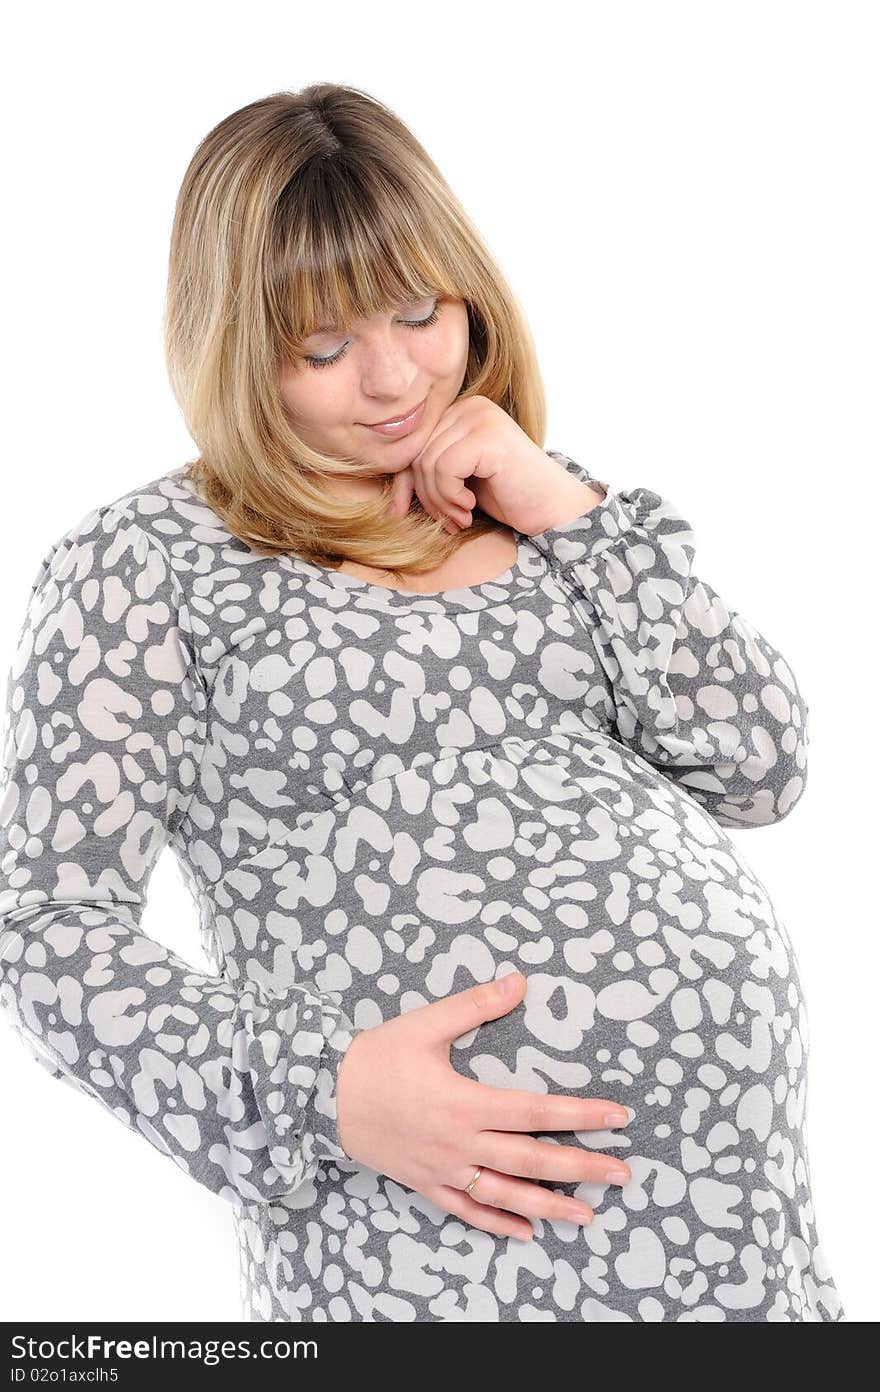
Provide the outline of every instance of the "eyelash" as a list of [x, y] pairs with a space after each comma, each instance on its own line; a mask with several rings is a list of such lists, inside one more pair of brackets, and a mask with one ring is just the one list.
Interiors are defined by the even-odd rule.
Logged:
[[[339, 361], [347, 351], [347, 347], [343, 346], [333, 356], [321, 358], [310, 356], [306, 356], [306, 361], [312, 368], [323, 368]], [[438, 301], [428, 318], [417, 321], [400, 320], [402, 324], [412, 329], [419, 329], [426, 328], [436, 322], [440, 313], [440, 306]]]

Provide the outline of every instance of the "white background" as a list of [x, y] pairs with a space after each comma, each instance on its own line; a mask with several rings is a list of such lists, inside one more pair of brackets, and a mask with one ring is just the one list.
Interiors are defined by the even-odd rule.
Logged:
[[[788, 820], [769, 828], [734, 831], [794, 940], [811, 1023], [808, 1122], [812, 1188], [821, 1242], [851, 1322], [878, 1317], [877, 1069], [878, 1015], [877, 809], [880, 696], [878, 692], [878, 166], [880, 18], [873, 3], [585, 3], [408, 5], [336, 3], [328, 7], [255, 3], [21, 5], [7, 21], [4, 82], [5, 410], [0, 646], [8, 666], [32, 579], [47, 547], [87, 511], [195, 455], [165, 377], [160, 319], [174, 197], [196, 143], [223, 116], [262, 95], [324, 79], [366, 88], [401, 115], [440, 166], [507, 275], [534, 331], [551, 410], [546, 445], [575, 457], [615, 488], [645, 484], [672, 499], [697, 532], [697, 572], [784, 652], [809, 702], [812, 733], [808, 791]], [[232, 1211], [97, 1104], [44, 1074], [1, 1024], [0, 1307], [4, 1320], [241, 1319]], [[193, 908], [169, 850], [153, 873], [143, 928], [203, 968]]]

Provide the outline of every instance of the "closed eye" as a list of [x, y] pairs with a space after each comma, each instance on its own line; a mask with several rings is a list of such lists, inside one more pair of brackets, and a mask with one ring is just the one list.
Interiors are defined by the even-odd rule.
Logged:
[[[306, 356], [306, 361], [312, 368], [323, 368], [339, 361], [345, 354], [348, 344], [343, 344], [340, 349], [330, 356], [322, 357], [312, 355]], [[419, 320], [400, 320], [401, 325], [415, 330], [426, 328], [436, 322], [439, 317], [440, 311], [439, 301], [435, 301], [433, 309], [427, 317]]]

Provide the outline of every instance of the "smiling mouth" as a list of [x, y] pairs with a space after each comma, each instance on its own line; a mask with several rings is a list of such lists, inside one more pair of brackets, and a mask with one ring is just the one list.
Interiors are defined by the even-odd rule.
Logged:
[[378, 422], [367, 423], [371, 429], [381, 426], [398, 426], [409, 420], [418, 412], [424, 403], [425, 398], [404, 414]]

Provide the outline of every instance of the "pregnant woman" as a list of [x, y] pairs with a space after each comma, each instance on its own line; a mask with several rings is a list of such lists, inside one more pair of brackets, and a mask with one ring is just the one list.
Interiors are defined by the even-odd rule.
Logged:
[[[543, 444], [545, 404], [528, 328], [499, 270], [427, 154], [392, 112], [358, 89], [323, 84], [257, 101], [225, 118], [199, 145], [180, 189], [172, 238], [166, 328], [170, 378], [200, 456], [91, 509], [50, 548], [36, 577], [9, 679], [0, 833], [0, 995], [10, 1022], [39, 1063], [95, 1099], [232, 1207], [239, 1240], [244, 1318], [259, 1321], [841, 1321], [846, 1317], [816, 1234], [805, 1133], [808, 1022], [789, 933], [729, 833], [781, 821], [805, 790], [808, 710], [786, 659], [695, 572], [692, 526], [648, 486], [618, 489]], [[150, 871], [170, 843], [197, 906], [208, 974], [139, 931]]]

